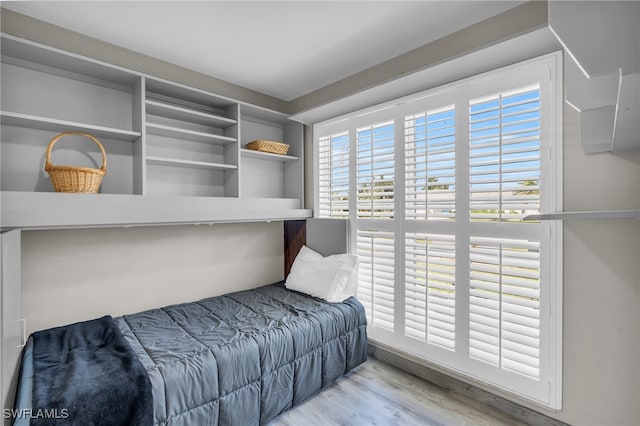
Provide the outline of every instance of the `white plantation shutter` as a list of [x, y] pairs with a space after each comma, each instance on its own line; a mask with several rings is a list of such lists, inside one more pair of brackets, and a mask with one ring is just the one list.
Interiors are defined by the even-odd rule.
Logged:
[[357, 230], [357, 254], [360, 263], [359, 267], [358, 288], [357, 292], [358, 298], [365, 306], [368, 323], [392, 331], [394, 330], [394, 237], [392, 232]]
[[348, 193], [349, 187], [349, 137], [347, 132], [342, 132], [337, 134], [321, 137], [319, 141], [318, 162], [319, 184], [319, 213], [321, 217], [348, 217], [349, 205]]
[[444, 235], [430, 235], [418, 233], [407, 233], [405, 241], [405, 335], [412, 338], [451, 350], [455, 349], [455, 237]]
[[370, 341], [383, 343], [443, 367], [555, 409], [561, 408], [562, 228], [560, 223], [522, 220], [529, 214], [562, 210], [562, 146], [562, 126], [561, 55], [554, 54], [374, 107], [313, 126], [318, 149], [319, 198], [316, 208], [320, 216], [347, 216], [350, 224], [350, 250], [360, 258], [357, 298], [365, 305]]
[[525, 215], [538, 213], [540, 208], [539, 184], [540, 180], [540, 89], [536, 85], [471, 101], [469, 108], [470, 184], [470, 198], [471, 218], [477, 220], [521, 220]]
[[539, 243], [534, 241], [479, 238], [472, 238], [470, 248], [470, 290], [469, 349], [470, 357], [490, 364], [537, 380], [540, 373], [540, 338], [539, 334], [540, 318], [540, 266]]
[[394, 208], [394, 126], [392, 120], [378, 124], [364, 127], [357, 129], [357, 187], [358, 197], [357, 202], [358, 218], [393, 218]]
[[405, 216], [407, 220], [416, 220], [455, 219], [455, 110], [452, 105], [438, 110], [405, 116], [405, 201], [406, 211]]
[[[523, 239], [479, 238], [472, 235], [470, 239], [469, 328], [469, 357], [498, 368], [537, 380], [540, 376], [540, 241], [524, 239], [525, 228], [520, 227], [509, 230], [509, 237], [523, 235]], [[470, 219], [481, 223], [490, 221], [520, 222], [524, 216], [540, 211], [541, 147], [541, 134], [540, 85], [536, 84], [490, 95], [469, 101], [469, 190]], [[523, 223], [528, 229], [540, 227], [540, 223]]]

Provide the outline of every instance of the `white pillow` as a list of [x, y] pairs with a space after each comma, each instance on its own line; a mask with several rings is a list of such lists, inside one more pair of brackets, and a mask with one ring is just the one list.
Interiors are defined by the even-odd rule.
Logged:
[[295, 259], [284, 285], [289, 289], [305, 293], [333, 303], [341, 302], [354, 295], [357, 287], [357, 275], [358, 261], [355, 255], [341, 254], [324, 257], [320, 254], [307, 247], [303, 246]]

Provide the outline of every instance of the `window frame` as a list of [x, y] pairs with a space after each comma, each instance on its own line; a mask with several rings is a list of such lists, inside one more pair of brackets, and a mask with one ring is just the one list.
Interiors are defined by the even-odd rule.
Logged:
[[[404, 287], [405, 237], [410, 233], [456, 235], [461, 226], [465, 228], [463, 234], [473, 237], [486, 237], [508, 238], [501, 223], [476, 224], [469, 219], [469, 197], [458, 199], [461, 183], [469, 181], [469, 101], [494, 93], [512, 89], [528, 78], [540, 80], [541, 118], [541, 136], [540, 160], [541, 214], [562, 210], [562, 52], [555, 52], [364, 109], [313, 125], [314, 155], [314, 217], [318, 214], [319, 199], [318, 164], [318, 143], [319, 131], [324, 136], [349, 130], [349, 152], [357, 152], [355, 129], [392, 119], [395, 124], [395, 176], [394, 191], [395, 213], [392, 219], [364, 219], [356, 217], [357, 189], [353, 173], [357, 171], [355, 155], [349, 155], [350, 184], [349, 191], [349, 231], [350, 251], [354, 253], [358, 230], [394, 232], [395, 238], [395, 307], [400, 320], [396, 325], [396, 332], [369, 329], [371, 340], [382, 342], [419, 357], [460, 375], [480, 380], [490, 388], [502, 390], [547, 408], [560, 409], [562, 405], [562, 223], [557, 221], [540, 222], [537, 230], [530, 233], [540, 235], [540, 349], [540, 386], [532, 392], [518, 391], [530, 387], [528, 381], [509, 374], [497, 381], [492, 379], [496, 374], [495, 368], [479, 363], [471, 368], [460, 369], [459, 365], [472, 364], [468, 355], [469, 323], [469, 272], [456, 277], [456, 281], [467, 283], [456, 287], [456, 298], [466, 298], [466, 304], [456, 302], [456, 329], [460, 326], [463, 330], [456, 332], [456, 347], [468, 350], [453, 353], [444, 349], [430, 348], [428, 358], [409, 345], [399, 335], [404, 329]], [[456, 134], [465, 135], [455, 152], [456, 165], [456, 210], [465, 212], [467, 218], [420, 223], [405, 220], [405, 193], [404, 116], [425, 111], [425, 105], [442, 106], [448, 104], [456, 104]], [[456, 262], [469, 263], [469, 248], [456, 244]], [[465, 109], [467, 113], [461, 116], [457, 112]], [[459, 342], [463, 337], [467, 342]], [[460, 175], [463, 182], [457, 181]]]

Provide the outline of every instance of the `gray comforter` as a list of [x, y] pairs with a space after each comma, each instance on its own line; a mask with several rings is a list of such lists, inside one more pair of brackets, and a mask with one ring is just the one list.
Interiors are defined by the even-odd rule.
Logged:
[[366, 360], [366, 321], [363, 306], [354, 297], [336, 305], [287, 290], [281, 283], [255, 289], [115, 318], [116, 323], [146, 369], [153, 386], [154, 423], [164, 425], [251, 425], [264, 424], [309, 397], [334, 380]]

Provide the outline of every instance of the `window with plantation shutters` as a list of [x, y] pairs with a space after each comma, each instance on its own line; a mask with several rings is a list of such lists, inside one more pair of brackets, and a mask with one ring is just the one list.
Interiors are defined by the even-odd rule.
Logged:
[[441, 367], [556, 409], [561, 408], [562, 264], [562, 227], [558, 222], [525, 220], [527, 215], [562, 210], [561, 54], [545, 56], [314, 125], [318, 169], [316, 215], [327, 217], [349, 217], [350, 249], [360, 260], [357, 296], [366, 308], [369, 339], [420, 357]]
[[405, 117], [405, 191], [406, 219], [423, 220], [455, 219], [455, 110], [453, 106], [448, 106], [444, 108], [418, 114], [412, 114]]
[[318, 206], [321, 216], [328, 217], [348, 217], [349, 203], [348, 193], [349, 187], [349, 140], [348, 133], [343, 132], [337, 134], [322, 137], [319, 142], [318, 158], [319, 190], [319, 204]]

